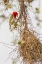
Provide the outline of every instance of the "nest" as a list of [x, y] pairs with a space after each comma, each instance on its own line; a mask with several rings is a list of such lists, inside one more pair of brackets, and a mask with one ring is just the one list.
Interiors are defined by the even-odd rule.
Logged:
[[34, 64], [34, 62], [41, 62], [41, 64], [42, 64], [42, 45], [37, 37], [30, 31], [26, 29], [24, 29], [21, 33], [22, 41], [23, 39], [25, 41], [24, 45], [20, 45], [20, 50], [19, 48], [20, 52], [20, 53], [23, 57], [23, 59], [26, 59], [29, 63], [30, 64]]

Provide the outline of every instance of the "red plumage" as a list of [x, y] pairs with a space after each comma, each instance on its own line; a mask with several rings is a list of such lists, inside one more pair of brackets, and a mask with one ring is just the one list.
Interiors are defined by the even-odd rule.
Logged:
[[18, 17], [18, 13], [17, 12], [13, 12], [12, 15], [16, 18], [17, 15]]

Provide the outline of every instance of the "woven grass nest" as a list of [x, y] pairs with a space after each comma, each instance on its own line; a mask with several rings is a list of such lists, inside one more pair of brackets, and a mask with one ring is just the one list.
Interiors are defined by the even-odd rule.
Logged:
[[41, 64], [42, 64], [42, 49], [42, 45], [37, 37], [30, 31], [26, 29], [24, 29], [21, 33], [22, 40], [24, 40], [26, 42], [22, 45], [20, 45], [20, 50], [19, 48], [20, 52], [20, 53], [23, 57], [23, 59], [27, 59], [25, 60], [29, 61], [29, 64], [34, 64], [34, 62], [38, 62], [36, 61], [41, 62]]

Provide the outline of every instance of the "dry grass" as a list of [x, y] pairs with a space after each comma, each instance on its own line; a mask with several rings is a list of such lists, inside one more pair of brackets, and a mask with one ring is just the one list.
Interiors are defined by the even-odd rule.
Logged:
[[42, 45], [39, 40], [38, 38], [37, 40], [37, 38], [33, 33], [26, 29], [24, 29], [21, 34], [22, 34], [21, 37], [22, 35], [22, 40], [26, 41], [25, 42], [24, 45], [20, 45], [20, 52], [24, 59], [26, 59], [30, 64], [34, 64], [34, 62], [40, 61], [41, 63], [42, 64]]

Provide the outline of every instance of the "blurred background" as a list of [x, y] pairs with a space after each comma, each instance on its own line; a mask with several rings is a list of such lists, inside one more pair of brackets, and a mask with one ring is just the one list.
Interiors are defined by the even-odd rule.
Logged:
[[[15, 33], [14, 32], [10, 32], [10, 30], [9, 30], [9, 18], [10, 18], [11, 14], [13, 11], [17, 11], [19, 13], [20, 9], [18, 0], [9, 0], [9, 3], [8, 2], [6, 3], [4, 2], [4, 0], [0, 0], [0, 64], [14, 64], [13, 59], [11, 59], [9, 55], [10, 55], [10, 52], [14, 49], [14, 46], [11, 46], [12, 45], [12, 40], [15, 38], [15, 36], [18, 37], [16, 36], [18, 33], [15, 31]], [[42, 38], [41, 38], [42, 37], [42, 0], [34, 0], [33, 1], [27, 4], [27, 2], [24, 3], [28, 6], [28, 12], [30, 16], [30, 20], [32, 21], [31, 23], [33, 24], [34, 27], [35, 27], [35, 29], [39, 34], [41, 34], [41, 36], [39, 37], [42, 42]], [[17, 64], [20, 64], [20, 62], [17, 62]], [[13, 35], [13, 33], [15, 34]], [[14, 35], [16, 35], [14, 36]], [[8, 0], [7, 0], [8, 1]], [[11, 54], [12, 55], [12, 54]], [[17, 55], [17, 54], [16, 54]]]

